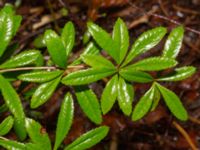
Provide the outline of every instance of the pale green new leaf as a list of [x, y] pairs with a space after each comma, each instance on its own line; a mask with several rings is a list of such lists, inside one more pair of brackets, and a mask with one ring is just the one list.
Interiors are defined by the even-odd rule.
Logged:
[[163, 97], [165, 102], [169, 109], [173, 114], [175, 117], [183, 121], [186, 121], [188, 119], [188, 115], [186, 110], [185, 109], [178, 96], [173, 92], [157, 83], [158, 84], [156, 84]]
[[175, 74], [167, 77], [159, 78], [158, 81], [178, 81], [183, 80], [189, 77], [195, 73], [196, 69], [195, 67], [189, 66], [184, 66], [186, 67], [176, 68], [175, 71], [176, 71]]
[[127, 67], [128, 68], [122, 68], [119, 72], [119, 73], [122, 77], [128, 81], [133, 82], [146, 83], [151, 82], [153, 81], [153, 77], [149, 74], [138, 70], [132, 69], [131, 69]]
[[2, 64], [0, 65], [0, 69], [10, 68], [14, 68], [28, 65], [32, 64], [36, 64], [39, 62], [37, 62], [39, 58], [40, 56], [41, 58], [41, 54], [40, 51], [36, 50], [27, 50], [25, 51], [20, 53], [15, 56], [14, 56]]
[[74, 114], [74, 108], [73, 99], [70, 93], [67, 93], [61, 105], [60, 112], [58, 118], [56, 132], [56, 137], [55, 141], [54, 150], [58, 150], [57, 149], [62, 142], [65, 137], [67, 134], [72, 124], [72, 122]]
[[6, 104], [11, 112], [14, 116], [15, 121], [14, 122], [14, 128], [16, 133], [21, 140], [24, 140], [26, 138], [25, 123], [25, 116], [22, 105], [20, 99], [18, 95], [14, 89], [8, 81], [1, 75], [0, 76], [0, 89], [3, 96]]
[[129, 83], [124, 80], [123, 78], [119, 77], [118, 86], [118, 96], [117, 96], [119, 107], [120, 105], [120, 108], [125, 115], [129, 116], [131, 114], [132, 110], [132, 104], [134, 96], [134, 90], [132, 84]]
[[176, 56], [177, 56], [179, 52], [181, 47], [184, 34], [184, 30], [183, 26], [180, 26], [172, 30], [168, 37], [168, 38], [165, 44], [163, 52], [163, 56], [169, 58], [176, 58]]
[[26, 117], [26, 122], [25, 124], [27, 132], [31, 140], [34, 144], [38, 144], [36, 145], [44, 150], [51, 150], [51, 143], [48, 135], [41, 125], [37, 122], [31, 119], [27, 118]]
[[102, 117], [99, 103], [97, 98], [94, 92], [90, 89], [84, 86], [82, 87], [78, 86], [77, 88], [76, 86], [76, 96], [79, 104], [83, 111], [89, 119], [93, 122], [97, 124], [100, 124], [102, 121]]
[[99, 68], [113, 69], [114, 71], [115, 67], [110, 61], [99, 55], [95, 55], [85, 54], [87, 55], [83, 55], [82, 58], [83, 62], [92, 67], [92, 68], [96, 68], [99, 69], [97, 68], [101, 69]]
[[91, 22], [88, 22], [87, 27], [88, 25], [88, 29], [90, 33], [95, 40], [101, 48], [105, 50], [110, 56], [112, 56], [115, 61], [119, 63], [119, 60], [117, 52], [118, 46], [117, 44], [111, 37], [107, 32], [97, 25]]
[[152, 86], [142, 97], [136, 105], [133, 111], [132, 118], [133, 121], [136, 121], [140, 119], [145, 116], [150, 109], [154, 98], [154, 88], [156, 87]]
[[137, 56], [149, 50], [159, 43], [162, 39], [166, 33], [167, 32], [166, 28], [162, 27], [158, 27], [147, 31], [143, 33], [137, 38], [132, 47], [130, 51], [123, 64], [123, 66], [127, 64], [131, 61]]
[[25, 144], [10, 140], [3, 137], [0, 137], [0, 145], [8, 150], [26, 150], [26, 148]]
[[97, 144], [99, 142], [108, 134], [109, 128], [106, 126], [103, 126], [96, 128], [82, 135], [72, 143], [67, 146], [64, 150], [84, 150], [88, 149], [93, 146]]
[[173, 59], [161, 57], [150, 57], [152, 58], [147, 58], [137, 62], [133, 64], [126, 67], [124, 68], [127, 70], [134, 70], [132, 69], [143, 71], [158, 71], [173, 67], [177, 65], [177, 61]]
[[121, 63], [126, 55], [129, 45], [129, 37], [128, 30], [126, 25], [123, 21], [122, 19], [118, 18], [114, 26], [113, 33], [113, 39], [117, 44], [118, 49], [116, 50], [119, 50], [115, 52], [118, 54], [119, 61], [119, 65]]
[[6, 117], [1, 123], [0, 126], [0, 136], [6, 135], [11, 129], [13, 127], [14, 121], [13, 117], [11, 116]]
[[36, 71], [22, 74], [18, 76], [18, 79], [23, 80], [21, 81], [34, 82], [41, 83], [49, 81], [59, 76], [64, 72], [60, 70], [56, 70], [54, 71]]
[[82, 70], [71, 73], [63, 78], [62, 81], [63, 84], [68, 85], [81, 85], [88, 84], [94, 82], [111, 75], [115, 73], [116, 71], [117, 70], [104, 69], [106, 68], [100, 69], [95, 69], [91, 68], [91, 69]]
[[36, 108], [40, 106], [46, 102], [51, 96], [54, 92], [61, 79], [61, 77], [57, 77], [57, 78], [48, 82], [41, 84], [36, 90], [33, 95], [31, 99], [31, 108]]
[[101, 106], [103, 114], [105, 114], [110, 111], [115, 102], [116, 98], [117, 98], [118, 88], [118, 75], [114, 75], [116, 76], [113, 76], [110, 80], [106, 85], [106, 86], [103, 91], [101, 98]]
[[75, 39], [75, 31], [73, 23], [70, 21], [67, 23], [66, 23], [61, 34], [61, 38], [64, 44], [64, 45], [66, 52], [66, 56], [68, 57], [74, 45]]
[[48, 51], [54, 63], [58, 65], [60, 67], [65, 68], [67, 64], [67, 57], [65, 48], [64, 43], [61, 39], [54, 31], [49, 29], [45, 33], [44, 39], [47, 46]]

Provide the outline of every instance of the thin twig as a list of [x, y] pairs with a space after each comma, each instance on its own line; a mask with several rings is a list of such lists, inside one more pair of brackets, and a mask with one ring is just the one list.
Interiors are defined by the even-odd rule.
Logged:
[[198, 149], [195, 145], [186, 131], [175, 121], [172, 122], [172, 123], [176, 128], [183, 136], [186, 140], [190, 146], [192, 150], [198, 150]]
[[200, 120], [190, 116], [189, 119], [191, 121], [194, 123], [198, 124], [199, 126], [200, 124]]

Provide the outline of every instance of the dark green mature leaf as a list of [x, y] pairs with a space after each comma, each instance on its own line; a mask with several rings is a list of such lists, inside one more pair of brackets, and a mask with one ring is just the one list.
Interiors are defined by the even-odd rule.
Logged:
[[0, 127], [0, 134], [1, 136], [5, 135], [10, 131], [13, 126], [14, 122], [14, 120], [12, 116], [9, 116], [7, 117], [1, 122]]
[[70, 21], [67, 23], [66, 23], [61, 34], [61, 38], [64, 44], [64, 45], [66, 52], [66, 56], [68, 57], [74, 45], [75, 39], [75, 31], [73, 23]]
[[52, 30], [47, 30], [45, 33], [44, 40], [45, 38], [45, 42], [47, 46], [48, 51], [54, 63], [63, 68], [66, 68], [67, 62], [67, 57], [65, 47], [63, 42], [59, 36]]
[[86, 87], [82, 87], [78, 86], [80, 87], [76, 87], [76, 96], [80, 106], [84, 112], [90, 120], [97, 124], [100, 124], [102, 121], [102, 117], [99, 103], [97, 98], [94, 92], [90, 89]]
[[23, 108], [19, 97], [14, 89], [6, 79], [1, 75], [0, 76], [0, 89], [6, 103], [6, 104], [11, 112], [14, 116], [15, 121], [14, 124], [14, 128], [16, 133], [21, 140], [24, 140], [26, 137], [26, 133], [24, 125], [25, 123], [25, 115], [23, 111]]
[[63, 78], [62, 81], [63, 84], [68, 85], [82, 85], [91, 83], [99, 80], [103, 78], [111, 75], [115, 73], [116, 71], [117, 70], [103, 69], [105, 68], [101, 69], [95, 69], [91, 68], [93, 69], [82, 70], [71, 73]]
[[129, 83], [124, 80], [123, 78], [119, 77], [118, 86], [118, 97], [117, 97], [120, 108], [125, 115], [127, 115], [127, 116], [131, 114], [132, 108], [132, 103], [134, 96], [134, 90], [132, 84]]
[[19, 79], [23, 81], [32, 82], [42, 83], [45, 82], [49, 81], [59, 76], [64, 72], [60, 70], [56, 70], [54, 71], [39, 71], [31, 72], [19, 75], [18, 78]]
[[170, 110], [174, 115], [174, 116], [183, 121], [186, 121], [188, 119], [188, 115], [186, 110], [185, 109], [178, 96], [173, 92], [157, 83], [156, 85], [161, 93], [161, 95], [162, 95], [164, 99], [166, 104]]
[[118, 18], [114, 26], [113, 33], [113, 39], [117, 44], [118, 49], [117, 49], [116, 53], [118, 54], [119, 63], [121, 63], [126, 55], [129, 45], [129, 37], [128, 30], [126, 25], [123, 21], [122, 19]]
[[161, 57], [153, 57], [145, 59], [144, 59], [140, 61], [126, 67], [124, 68], [127, 70], [131, 70], [136, 69], [134, 70], [149, 71], [158, 71], [173, 67], [177, 65], [177, 61], [173, 59]]
[[60, 111], [58, 118], [56, 132], [56, 137], [55, 141], [54, 150], [58, 150], [57, 149], [67, 134], [72, 124], [72, 122], [74, 114], [74, 108], [73, 99], [70, 93], [67, 93], [65, 97], [63, 102], [62, 103]]
[[103, 114], [105, 114], [109, 111], [110, 111], [115, 102], [116, 98], [117, 98], [118, 88], [118, 75], [114, 75], [116, 76], [113, 76], [107, 84], [103, 91], [101, 98], [101, 106]]
[[67, 146], [64, 150], [84, 150], [89, 148], [93, 146], [99, 142], [108, 134], [109, 128], [106, 126], [103, 126], [99, 127], [88, 132], [82, 135], [72, 143]]
[[41, 58], [41, 54], [40, 51], [36, 50], [27, 50], [23, 52], [22, 52], [19, 54], [13, 57], [7, 61], [0, 65], [0, 69], [10, 68], [14, 68], [23, 66], [32, 64], [36, 64], [39, 62], [37, 62], [39, 58], [40, 56]]
[[193, 74], [195, 73], [196, 69], [195, 67], [189, 66], [184, 66], [186, 67], [177, 68], [175, 69], [176, 73], [174, 75], [166, 77], [160, 78], [157, 80], [162, 81], [178, 81], [183, 80], [189, 77]]
[[92, 68], [96, 68], [99, 69], [97, 68], [101, 69], [99, 68], [113, 69], [114, 71], [115, 67], [110, 61], [99, 55], [95, 55], [85, 54], [87, 55], [83, 55], [82, 58], [83, 62], [92, 67]]
[[130, 51], [128, 55], [123, 64], [124, 67], [127, 64], [133, 59], [137, 56], [149, 50], [159, 43], [166, 33], [166, 28], [162, 27], [158, 27], [147, 31], [143, 33], [137, 38]]
[[26, 148], [25, 144], [14, 141], [1, 137], [0, 138], [0, 145], [8, 150], [26, 150]]
[[133, 121], [136, 121], [140, 119], [145, 115], [147, 114], [147, 113], [150, 109], [151, 108], [154, 97], [154, 88], [156, 87], [152, 86], [142, 97], [136, 105], [133, 111], [132, 118]]
[[176, 58], [176, 56], [177, 56], [179, 52], [181, 47], [184, 34], [184, 30], [183, 26], [180, 26], [176, 28], [171, 31], [170, 35], [169, 35], [164, 47], [163, 54], [164, 57], [171, 58]]
[[41, 84], [36, 90], [32, 97], [31, 102], [31, 108], [36, 108], [40, 106], [46, 102], [51, 96], [55, 90], [61, 79], [61, 77], [57, 77], [57, 78], [48, 82]]
[[0, 15], [0, 34], [1, 32], [0, 39], [0, 56], [2, 56], [8, 45], [12, 38], [16, 33], [18, 29], [21, 22], [21, 16], [15, 16], [11, 5], [7, 5], [1, 10]]
[[36, 145], [44, 150], [51, 150], [51, 143], [48, 135], [43, 127], [37, 122], [31, 119], [27, 118], [26, 119], [26, 125], [25, 123], [26, 129], [31, 140], [34, 144], [38, 144]]
[[117, 52], [118, 46], [117, 44], [111, 37], [107, 32], [97, 25], [91, 22], [88, 22], [87, 27], [88, 25], [88, 29], [90, 33], [95, 40], [101, 48], [105, 50], [110, 56], [112, 56], [115, 61], [119, 63], [119, 60]]
[[132, 69], [131, 69], [127, 67], [129, 69], [124, 68], [119, 71], [121, 72], [119, 72], [122, 77], [128, 81], [133, 82], [131, 81], [142, 83], [152, 82], [153, 81], [153, 77], [149, 74], [138, 70]]

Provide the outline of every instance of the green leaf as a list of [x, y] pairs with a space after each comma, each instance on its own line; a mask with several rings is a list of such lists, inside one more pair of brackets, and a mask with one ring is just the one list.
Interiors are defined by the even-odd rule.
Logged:
[[143, 71], [158, 71], [173, 67], [177, 65], [177, 61], [173, 59], [161, 57], [150, 57], [152, 58], [147, 58], [133, 64], [126, 67], [124, 68], [127, 70], [134, 70], [132, 69]]
[[111, 75], [115, 73], [116, 71], [117, 70], [103, 69], [95, 69], [91, 68], [93, 69], [82, 70], [71, 73], [63, 78], [62, 81], [63, 84], [68, 85], [82, 85], [91, 83], [99, 80], [103, 78]]
[[160, 92], [156, 86], [154, 86], [154, 95], [153, 102], [151, 107], [151, 111], [154, 111], [158, 105], [160, 100], [161, 96]]
[[26, 146], [26, 150], [43, 150], [42, 146], [41, 148], [40, 145], [35, 144], [31, 143], [30, 143], [26, 143], [25, 146]]
[[23, 74], [19, 75], [18, 78], [19, 79], [23, 81], [32, 82], [42, 83], [45, 82], [49, 81], [59, 76], [64, 72], [60, 70], [56, 70], [54, 71], [36, 71]]
[[123, 64], [123, 66], [124, 66], [134, 59], [137, 56], [143, 53], [144, 53], [152, 48], [160, 42], [166, 33], [166, 28], [162, 27], [158, 27], [147, 31], [143, 33], [137, 38], [132, 47], [128, 55]]
[[12, 28], [13, 32], [13, 36], [16, 34], [21, 24], [22, 18], [22, 16], [16, 15], [13, 17], [13, 30]]
[[189, 77], [193, 74], [195, 73], [196, 69], [195, 67], [190, 66], [186, 66], [184, 67], [183, 67], [175, 69], [176, 73], [174, 75], [166, 77], [160, 78], [157, 80], [162, 81], [178, 81], [183, 80]]
[[47, 30], [45, 33], [44, 40], [45, 38], [45, 42], [47, 46], [48, 51], [54, 63], [58, 65], [59, 67], [66, 68], [67, 62], [67, 57], [66, 52], [63, 41], [61, 39], [53, 30]]
[[125, 82], [125, 80], [123, 78], [119, 77], [118, 86], [118, 97], [117, 97], [120, 108], [125, 115], [129, 116], [131, 114], [132, 108], [132, 103], [134, 95], [134, 93], [133, 86], [129, 83]]
[[75, 31], [73, 23], [70, 21], [67, 23], [66, 23], [61, 34], [61, 38], [64, 44], [64, 45], [66, 52], [66, 56], [68, 57], [74, 45], [75, 39]]
[[154, 97], [154, 88], [156, 87], [152, 86], [142, 97], [136, 105], [133, 111], [132, 118], [133, 121], [136, 121], [140, 119], [145, 116], [150, 109], [151, 108]]
[[31, 102], [31, 108], [36, 108], [42, 105], [43, 104], [51, 97], [55, 90], [61, 79], [61, 77], [57, 77], [57, 78], [48, 82], [41, 84], [36, 90], [32, 97]]
[[116, 98], [117, 98], [118, 86], [118, 75], [114, 75], [116, 76], [113, 76], [110, 80], [106, 85], [106, 86], [103, 91], [101, 98], [101, 106], [103, 114], [105, 114], [109, 111], [110, 111], [115, 102]]
[[181, 47], [184, 34], [184, 30], [183, 26], [180, 26], [172, 30], [168, 37], [168, 38], [165, 44], [163, 52], [163, 56], [169, 58], [176, 58], [176, 56], [177, 56], [179, 52]]
[[74, 108], [73, 99], [70, 93], [67, 93], [65, 97], [63, 102], [62, 103], [60, 111], [58, 118], [56, 132], [56, 137], [55, 141], [54, 150], [58, 150], [57, 149], [62, 142], [65, 137], [67, 134], [72, 124], [72, 122], [74, 114]]
[[1, 136], [5, 135], [10, 131], [13, 126], [14, 122], [14, 120], [12, 116], [9, 116], [7, 117], [1, 122], [0, 127], [0, 134]]
[[9, 109], [14, 116], [15, 121], [14, 124], [14, 128], [16, 133], [20, 139], [20, 140], [24, 140], [26, 137], [26, 133], [24, 123], [25, 125], [25, 114], [24, 114], [22, 105], [20, 99], [18, 95], [14, 89], [6, 79], [1, 75], [0, 76], [0, 89], [1, 91], [7, 106], [8, 106]]
[[27, 118], [26, 117], [26, 122], [25, 124], [27, 132], [31, 140], [34, 144], [38, 144], [36, 145], [44, 150], [51, 150], [51, 143], [48, 135], [43, 127], [37, 122], [31, 119]]
[[36, 64], [38, 59], [41, 55], [41, 53], [37, 50], [27, 50], [23, 52], [21, 52], [21, 53], [17, 55], [12, 57], [12, 58], [0, 65], [0, 69], [13, 68], [24, 66], [32, 64]]
[[90, 89], [86, 87], [82, 87], [78, 86], [80, 87], [76, 87], [76, 96], [79, 104], [82, 109], [89, 119], [93, 122], [97, 124], [100, 124], [102, 121], [102, 117], [99, 103], [97, 98], [94, 92]]
[[110, 61], [99, 55], [95, 55], [87, 54], [85, 55], [83, 55], [82, 58], [83, 62], [92, 67], [93, 68], [100, 69], [104, 68], [109, 69], [113, 69], [114, 71], [115, 67]]
[[131, 69], [127, 67], [128, 68], [124, 68], [119, 71], [119, 74], [126, 80], [132, 82], [146, 83], [151, 82], [153, 81], [153, 77], [149, 74], [138, 70], [132, 69]]
[[99, 127], [95, 129], [91, 130], [88, 132], [82, 135], [72, 143], [67, 146], [64, 150], [84, 150], [89, 148], [95, 145], [103, 139], [108, 134], [109, 128], [106, 126], [103, 126]]
[[117, 48], [118, 52], [116, 52], [119, 56], [118, 55], [119, 61], [119, 63], [121, 63], [126, 55], [129, 45], [129, 37], [128, 30], [126, 25], [123, 21], [122, 19], [118, 18], [114, 26], [113, 33], [113, 40], [117, 43], [118, 47], [117, 45], [118, 49]]
[[21, 143], [14, 141], [1, 137], [0, 138], [0, 145], [8, 150], [26, 150], [26, 146], [22, 143]]
[[117, 52], [118, 47], [117, 47], [118, 45], [117, 44], [111, 37], [107, 32], [97, 25], [91, 22], [88, 22], [88, 29], [90, 33], [95, 40], [101, 48], [105, 50], [110, 56], [112, 56], [115, 61], [119, 63], [119, 60]]
[[161, 93], [161, 94], [163, 97], [166, 104], [170, 110], [174, 115], [177, 118], [183, 121], [186, 121], [188, 119], [188, 115], [186, 110], [185, 109], [178, 96], [173, 92], [157, 83], [156, 85]]

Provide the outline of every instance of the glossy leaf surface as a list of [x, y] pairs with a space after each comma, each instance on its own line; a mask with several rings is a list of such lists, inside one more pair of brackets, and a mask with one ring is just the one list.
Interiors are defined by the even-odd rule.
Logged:
[[121, 63], [126, 55], [129, 45], [129, 37], [128, 30], [126, 25], [123, 21], [122, 19], [118, 18], [114, 26], [113, 33], [113, 39], [117, 44], [118, 49], [116, 50], [119, 50], [115, 52], [118, 54], [119, 63]]
[[45, 82], [49, 81], [59, 76], [64, 72], [60, 70], [55, 70], [57, 71], [39, 71], [31, 72], [19, 75], [18, 78], [19, 79], [23, 81], [32, 82], [42, 83]]
[[14, 141], [1, 137], [0, 138], [0, 145], [5, 148], [9, 150], [26, 150], [26, 148], [25, 144]]
[[186, 121], [188, 119], [188, 115], [187, 112], [184, 107], [179, 98], [175, 93], [164, 87], [158, 84], [156, 84], [163, 97], [165, 102], [169, 109], [175, 117], [183, 121]]
[[117, 98], [118, 88], [118, 76], [116, 75], [112, 77], [109, 82], [108, 81], [103, 91], [101, 98], [101, 106], [103, 114], [105, 114], [109, 111], [110, 111], [115, 102], [116, 98]]
[[74, 106], [72, 97], [70, 93], [67, 93], [61, 105], [61, 107], [58, 118], [56, 132], [56, 138], [54, 148], [54, 150], [56, 150], [62, 142], [65, 137], [67, 134], [72, 124], [73, 117], [74, 113]]
[[106, 59], [102, 56], [98, 55], [92, 55], [86, 54], [88, 55], [83, 55], [82, 58], [83, 62], [92, 67], [93, 68], [100, 68], [113, 69], [114, 71], [115, 67], [110, 61]]
[[117, 47], [118, 45], [117, 44], [111, 37], [107, 32], [97, 25], [91, 22], [90, 22], [86, 25], [88, 25], [88, 29], [90, 33], [95, 40], [101, 48], [105, 50], [110, 56], [112, 56], [115, 61], [119, 63], [119, 60], [117, 52], [118, 47]]
[[67, 63], [67, 57], [65, 47], [63, 42], [59, 36], [52, 30], [47, 30], [45, 33], [45, 38], [44, 36], [45, 42], [47, 46], [48, 51], [54, 63], [63, 68], [65, 68]]
[[120, 76], [118, 83], [118, 97], [117, 97], [120, 108], [125, 115], [129, 116], [131, 114], [132, 110], [132, 103], [134, 95], [134, 91], [132, 86], [133, 85], [127, 82], [122, 78]]
[[117, 70], [103, 69], [95, 69], [91, 68], [93, 69], [82, 70], [75, 72], [71, 73], [63, 78], [62, 81], [63, 84], [68, 85], [82, 85], [91, 83], [99, 80], [103, 78], [111, 75], [115, 73], [116, 71]]
[[8, 81], [1, 75], [0, 76], [0, 89], [6, 103], [6, 104], [11, 112], [14, 116], [15, 121], [14, 124], [14, 128], [16, 133], [21, 140], [25, 139], [26, 135], [25, 126], [25, 114], [24, 114], [22, 105], [20, 99], [18, 95], [14, 89]]
[[184, 34], [184, 30], [183, 26], [180, 26], [172, 30], [168, 37], [168, 38], [165, 44], [163, 52], [163, 56], [169, 58], [176, 58], [176, 56], [177, 56], [179, 52], [181, 47]]
[[174, 75], [166, 77], [164, 77], [157, 80], [161, 81], [178, 81], [183, 80], [191, 76], [195, 73], [196, 69], [194, 67], [190, 66], [184, 66], [186, 67], [176, 68], [175, 71], [176, 71]]
[[124, 63], [122, 64], [124, 65], [128, 64], [131, 61], [137, 56], [149, 50], [159, 43], [162, 39], [166, 33], [166, 28], [162, 27], [158, 27], [147, 31], [143, 33], [137, 38], [132, 47]]
[[37, 88], [32, 97], [31, 102], [31, 108], [36, 108], [40, 106], [46, 102], [51, 96], [54, 92], [56, 88], [60, 81], [61, 77], [57, 77], [57, 78], [48, 82], [42, 84]]
[[13, 56], [13, 57], [2, 64], [0, 66], [1, 69], [8, 68], [14, 68], [28, 65], [32, 64], [36, 64], [38, 60], [38, 59], [41, 55], [39, 51], [37, 50], [27, 50], [25, 51], [20, 53], [15, 56]]
[[99, 103], [97, 98], [94, 92], [90, 89], [86, 87], [76, 87], [76, 96], [79, 104], [83, 111], [89, 119], [93, 122], [97, 124], [100, 124], [102, 121], [102, 117]]
[[0, 134], [1, 136], [5, 135], [10, 131], [13, 126], [14, 122], [14, 120], [12, 116], [9, 116], [5, 118], [0, 124]]
[[133, 121], [136, 121], [140, 119], [145, 116], [150, 109], [153, 101], [154, 95], [154, 87], [151, 87], [142, 97], [136, 105], [133, 111], [132, 118]]
[[108, 134], [109, 128], [106, 126], [103, 126], [99, 127], [88, 132], [82, 135], [72, 143], [67, 146], [64, 150], [84, 150], [89, 148], [93, 146], [99, 142]]
[[176, 60], [162, 57], [150, 57], [152, 58], [147, 58], [133, 64], [126, 67], [124, 68], [127, 70], [132, 70], [132, 69], [144, 71], [158, 71], [173, 67], [177, 65], [177, 61]]
[[119, 72], [122, 77], [128, 81], [133, 82], [145, 83], [153, 81], [153, 77], [149, 74], [138, 70], [132, 69], [131, 69], [127, 67], [128, 69], [125, 68], [120, 70], [120, 72]]
[[26, 121], [26, 126], [25, 124], [27, 132], [31, 140], [34, 144], [38, 144], [36, 145], [44, 150], [51, 150], [51, 143], [49, 138], [48, 135], [43, 127], [37, 122], [31, 119], [27, 118]]

